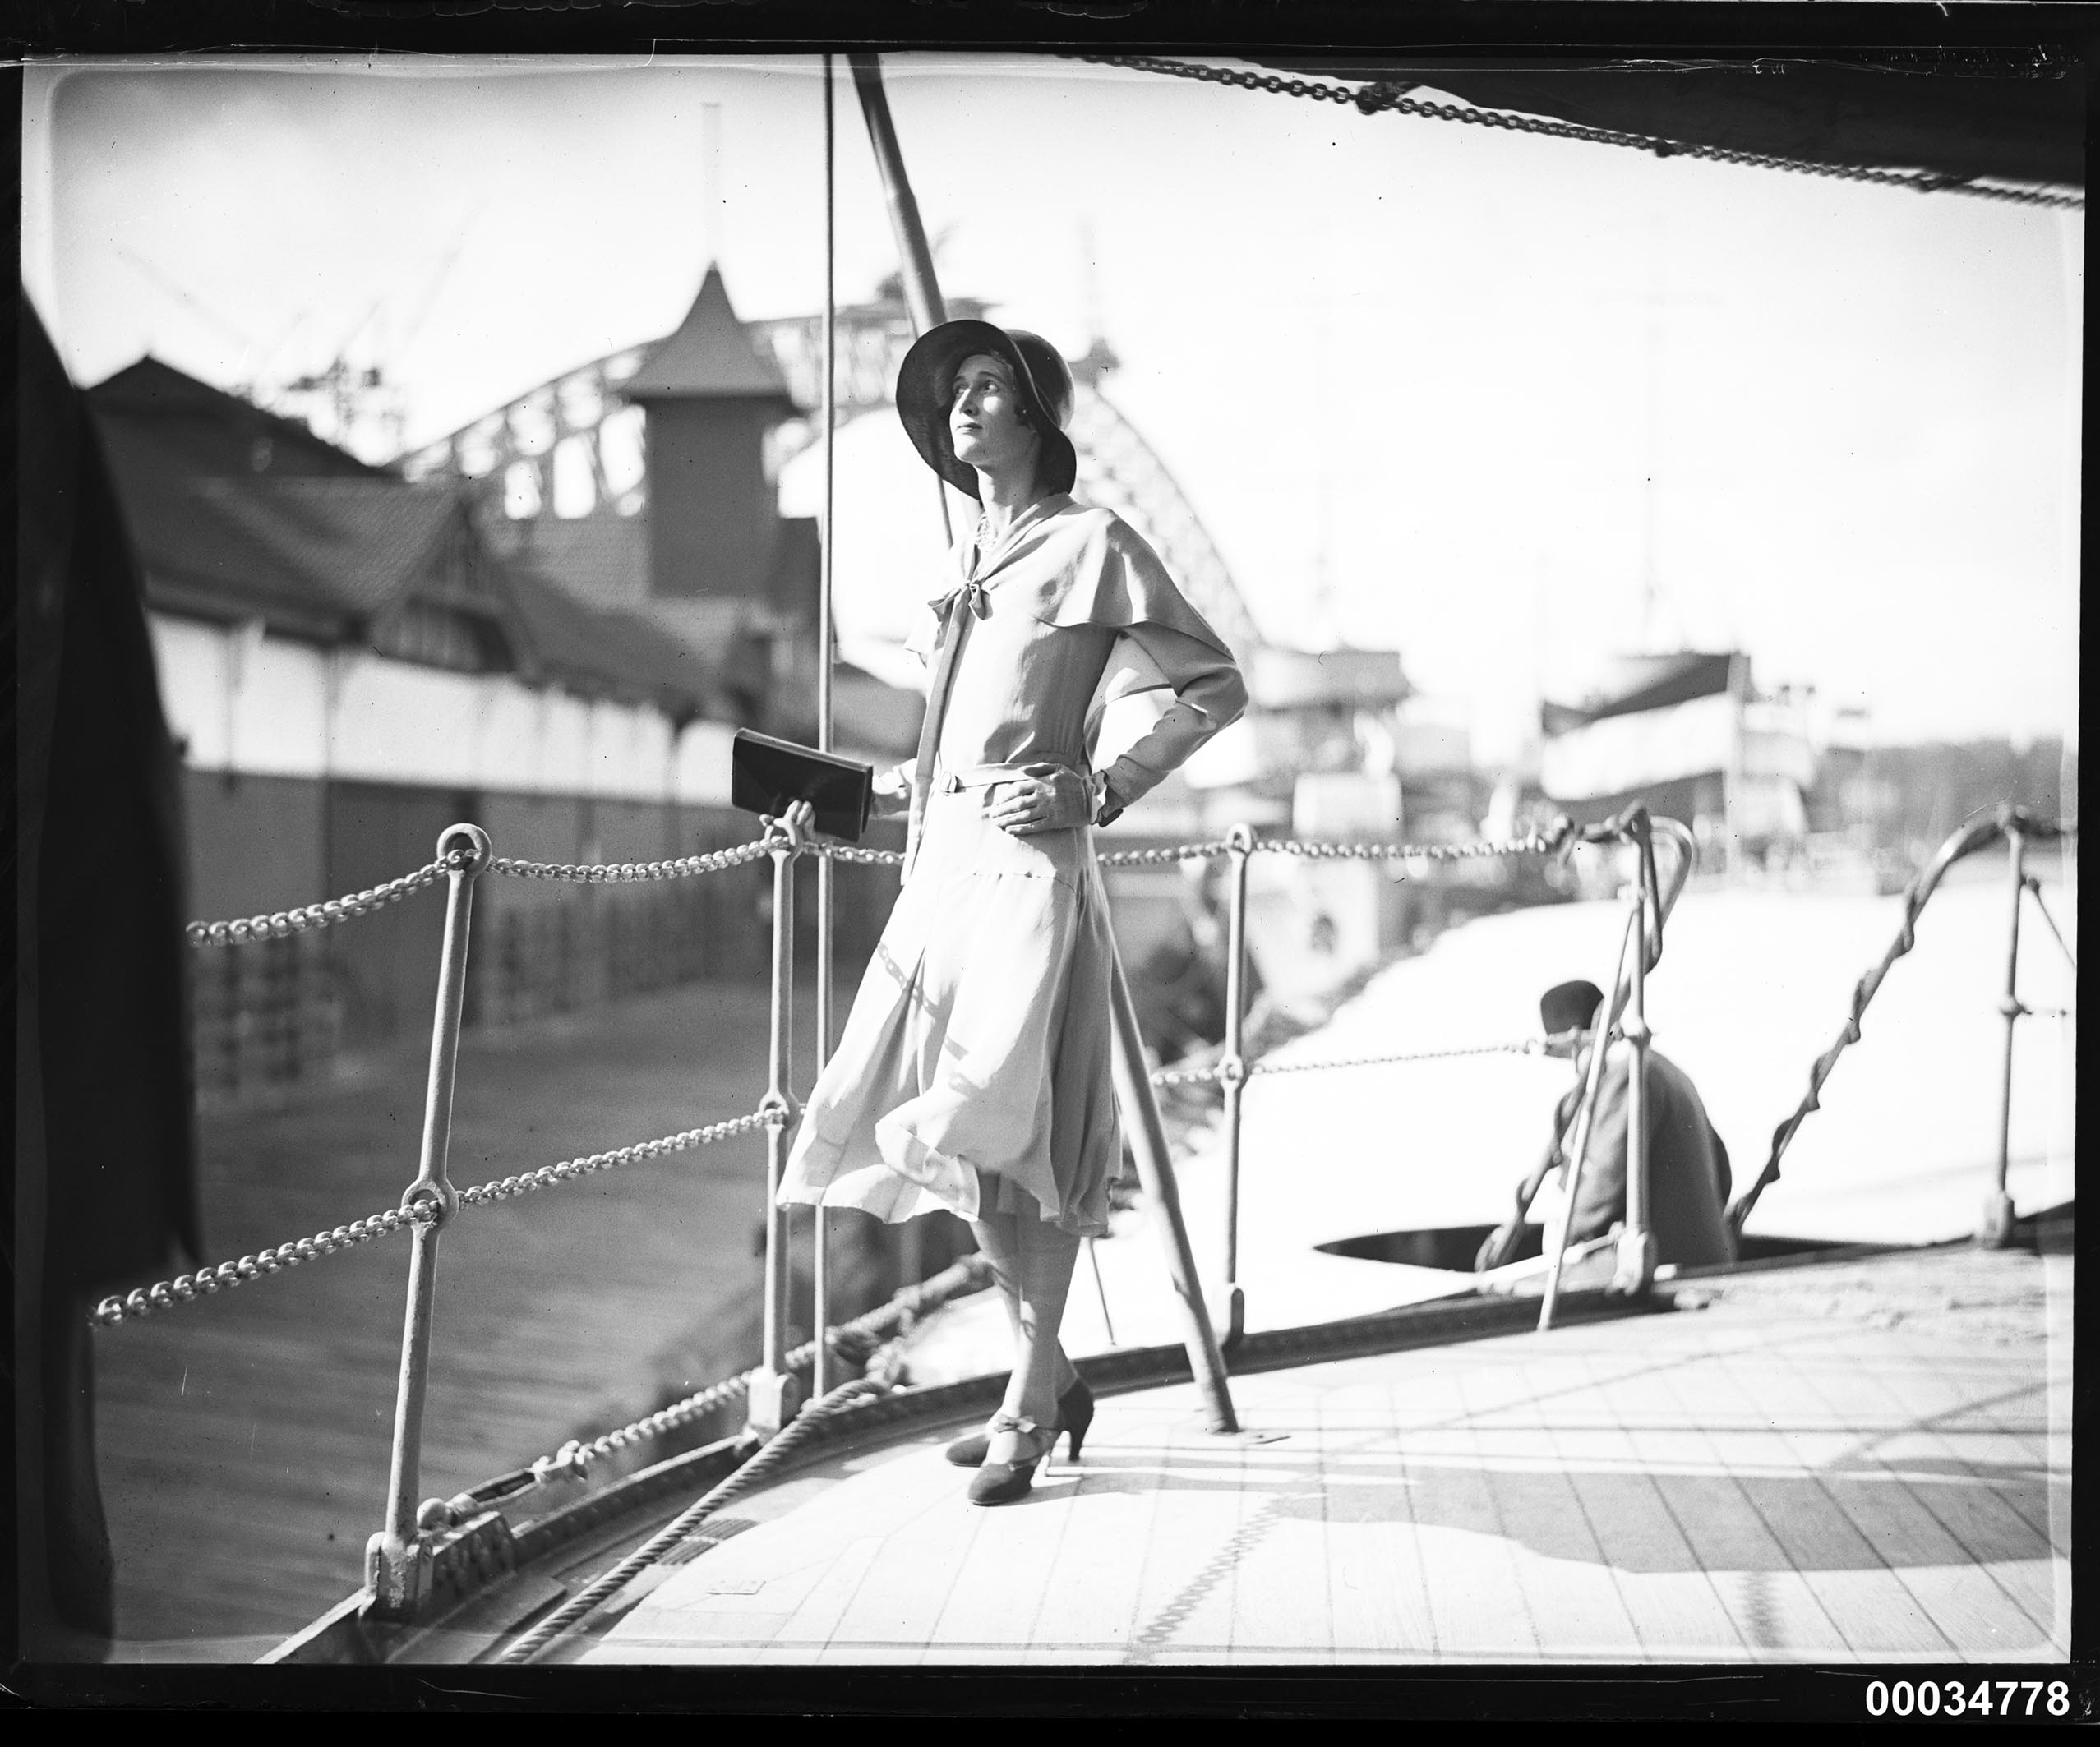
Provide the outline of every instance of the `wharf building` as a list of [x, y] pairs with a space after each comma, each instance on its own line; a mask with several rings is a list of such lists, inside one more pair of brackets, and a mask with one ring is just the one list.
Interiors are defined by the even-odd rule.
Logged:
[[[819, 554], [814, 523], [779, 516], [764, 454], [772, 430], [799, 412], [777, 366], [750, 342], [712, 272], [680, 330], [639, 354], [627, 399], [644, 410], [648, 490], [575, 519], [510, 516], [475, 480], [369, 464], [306, 428], [146, 357], [89, 390], [141, 565], [166, 710], [184, 761], [192, 915], [208, 920], [283, 910], [376, 886], [430, 861], [444, 827], [468, 820], [488, 830], [501, 855], [553, 863], [667, 860], [750, 840], [758, 822], [727, 806], [730, 740], [739, 725], [808, 734]], [[708, 878], [612, 887], [491, 877], [480, 882], [466, 1000], [469, 1024], [500, 1024], [695, 977], [764, 978], [770, 872], [763, 864]], [[444, 906], [423, 895], [344, 926], [197, 954], [196, 1039], [201, 1099], [264, 1097], [325, 1073], [339, 1049], [420, 1033], [432, 1008]], [[845, 668], [836, 705], [840, 750], [892, 763], [916, 744], [920, 699]], [[840, 869], [841, 974], [856, 976], [888, 905], [880, 869]]]

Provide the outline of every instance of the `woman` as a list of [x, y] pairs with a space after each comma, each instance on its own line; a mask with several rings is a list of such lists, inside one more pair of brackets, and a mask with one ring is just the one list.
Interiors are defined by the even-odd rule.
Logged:
[[[909, 814], [904, 885], [831, 1059], [814, 1089], [786, 1170], [782, 1201], [858, 1207], [893, 1223], [940, 1208], [965, 1218], [990, 1266], [1013, 1325], [1017, 1360], [1003, 1404], [983, 1435], [950, 1447], [950, 1460], [979, 1466], [969, 1496], [986, 1505], [1020, 1498], [1061, 1432], [1076, 1460], [1093, 1405], [1056, 1338], [1081, 1238], [1106, 1232], [1109, 1189], [1123, 1156], [1110, 1066], [1110, 915], [1089, 832], [1138, 799], [1243, 710], [1246, 695], [1229, 649], [1184, 599], [1150, 548], [1113, 514], [1073, 501], [1073, 379], [1055, 349], [1036, 335], [959, 320], [922, 335], [902, 362], [896, 399], [905, 428], [927, 464], [983, 508], [953, 551], [949, 581], [911, 642], [933, 672], [918, 755], [877, 783], [887, 812]], [[1097, 772], [1089, 754], [1108, 698], [1164, 685], [1176, 700], [1130, 750]]]

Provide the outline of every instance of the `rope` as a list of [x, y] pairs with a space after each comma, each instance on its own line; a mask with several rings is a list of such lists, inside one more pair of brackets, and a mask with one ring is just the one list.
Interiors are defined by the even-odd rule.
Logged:
[[[593, 1462], [626, 1446], [660, 1436], [747, 1395], [753, 1382], [764, 1373], [755, 1367], [589, 1440], [570, 1440], [552, 1456], [538, 1459], [530, 1465], [536, 1479], [542, 1481], [567, 1474], [584, 1479]], [[827, 1346], [850, 1359], [864, 1362], [888, 1336], [908, 1325], [926, 1311], [985, 1284], [990, 1268], [980, 1256], [972, 1255], [916, 1285], [903, 1289], [883, 1307], [824, 1331]], [[796, 1372], [813, 1363], [818, 1344], [813, 1339], [791, 1349], [784, 1359], [787, 1370]], [[469, 1496], [451, 1501], [455, 1522], [480, 1508]]]
[[455, 850], [445, 857], [381, 886], [362, 892], [289, 910], [228, 921], [192, 922], [186, 925], [185, 934], [190, 946], [242, 944], [306, 932], [367, 915], [432, 886], [452, 868], [465, 864], [465, 853]]
[[491, 872], [515, 878], [587, 883], [632, 883], [676, 879], [726, 871], [757, 860], [770, 853], [769, 840], [761, 838], [727, 849], [668, 860], [608, 864], [562, 864], [495, 857], [489, 864]]
[[492, 1203], [544, 1189], [578, 1177], [618, 1168], [640, 1159], [705, 1145], [766, 1126], [772, 1118], [771, 1112], [755, 1113], [608, 1152], [575, 1159], [516, 1176], [488, 1182], [458, 1192], [461, 1207]]
[[[226, 921], [189, 923], [184, 931], [192, 947], [246, 943], [306, 932], [367, 915], [432, 886], [450, 870], [466, 865], [469, 852], [457, 850], [415, 871], [367, 891], [289, 910]], [[729, 849], [670, 860], [644, 863], [560, 864], [492, 857], [487, 871], [515, 878], [589, 883], [630, 883], [675, 879], [727, 871], [768, 854], [769, 844], [763, 838]], [[882, 859], [882, 852], [858, 851], [842, 859]]]
[[[1453, 844], [1413, 845], [1402, 843], [1315, 841], [1290, 839], [1255, 840], [1253, 849], [1313, 859], [1382, 859], [1449, 861], [1548, 852], [1561, 847], [1572, 827], [1558, 820], [1553, 828], [1518, 838]], [[1230, 840], [1220, 838], [1156, 847], [1109, 851], [1096, 857], [1101, 867], [1161, 865], [1193, 860], [1212, 860], [1230, 850]], [[904, 859], [900, 852], [861, 848], [818, 839], [809, 846], [817, 853], [842, 861], [867, 864], [898, 864]]]
[[852, 1379], [812, 1402], [749, 1459], [639, 1548], [591, 1582], [586, 1588], [502, 1651], [495, 1662], [514, 1666], [528, 1662], [558, 1636], [581, 1621], [635, 1578], [679, 1545], [708, 1517], [760, 1482], [813, 1436], [826, 1421], [858, 1405], [862, 1399], [886, 1392], [888, 1381], [865, 1376]]
[[413, 1211], [393, 1209], [291, 1242], [133, 1291], [122, 1297], [111, 1296], [102, 1300], [89, 1319], [91, 1326], [111, 1326], [233, 1287], [322, 1256], [332, 1255], [435, 1216], [431, 1202], [419, 1202]]
[[[345, 1250], [435, 1217], [434, 1203], [419, 1201], [413, 1209], [392, 1209], [270, 1249], [102, 1300], [89, 1319], [91, 1326], [112, 1327], [315, 1259]], [[552, 1186], [570, 1178], [724, 1139], [767, 1124], [769, 1113], [755, 1113], [610, 1152], [573, 1159], [519, 1176], [485, 1182], [459, 1192], [460, 1207], [492, 1203]]]
[[1948, 867], [2015, 828], [2031, 837], [2050, 839], [2062, 834], [2055, 823], [2031, 819], [2023, 810], [2006, 806], [1991, 818], [1974, 820], [1946, 839], [1929, 864], [1904, 888], [1902, 924], [1881, 958], [1858, 980], [1852, 993], [1848, 1019], [1835, 1041], [1811, 1066], [1808, 1088], [1794, 1111], [1774, 1130], [1766, 1161], [1758, 1178], [1727, 1214], [1732, 1229], [1739, 1233], [1764, 1189], [1779, 1178], [1781, 1159], [1807, 1115], [1820, 1109], [1820, 1093], [1844, 1050], [1861, 1039], [1863, 1014], [1895, 962], [1913, 949], [1915, 924]]
[[1896, 172], [1692, 144], [1662, 136], [1549, 120], [1499, 110], [1428, 103], [1404, 96], [1414, 85], [1375, 82], [1354, 86], [1243, 71], [1146, 56], [1122, 56], [1057, 51], [1073, 59], [1277, 94], [1353, 105], [1367, 117], [1382, 112], [1537, 136], [1568, 139], [1651, 152], [1659, 157], [1679, 156], [1926, 192], [1944, 191], [2031, 206], [2084, 210], [2084, 196], [1985, 185], [1929, 172]]
[[813, 841], [810, 846], [817, 853], [838, 861], [858, 864], [901, 864], [903, 860], [902, 852], [858, 847], [819, 839]]

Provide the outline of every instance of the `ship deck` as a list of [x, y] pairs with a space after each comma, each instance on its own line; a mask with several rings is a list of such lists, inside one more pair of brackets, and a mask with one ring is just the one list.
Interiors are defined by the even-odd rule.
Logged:
[[1946, 1247], [1682, 1278], [1646, 1314], [1235, 1376], [1239, 1435], [1210, 1434], [1188, 1383], [1104, 1396], [1079, 1464], [1059, 1459], [1016, 1505], [973, 1508], [935, 1428], [827, 1459], [731, 1505], [695, 1556], [653, 1565], [544, 1660], [608, 1664], [1085, 1665], [2061, 1661], [2069, 1653], [2070, 1256]]

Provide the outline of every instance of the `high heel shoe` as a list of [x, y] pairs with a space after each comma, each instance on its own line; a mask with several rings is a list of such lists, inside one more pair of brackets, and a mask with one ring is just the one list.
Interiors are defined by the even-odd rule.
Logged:
[[988, 1507], [1016, 1501], [1030, 1491], [1035, 1472], [1062, 1433], [1063, 1427], [1032, 1428], [1001, 1415], [993, 1422], [995, 1431], [1014, 1431], [1026, 1444], [1040, 1439], [1033, 1454], [1012, 1462], [985, 1461], [972, 1477], [967, 1495], [971, 1503]]
[[[1075, 1463], [1079, 1459], [1080, 1448], [1094, 1415], [1095, 1400], [1083, 1378], [1075, 1376], [1074, 1383], [1058, 1399], [1057, 1434], [1070, 1433], [1069, 1459]], [[956, 1466], [978, 1467], [985, 1461], [990, 1441], [989, 1433], [981, 1431], [951, 1443], [944, 1450], [945, 1459]]]

